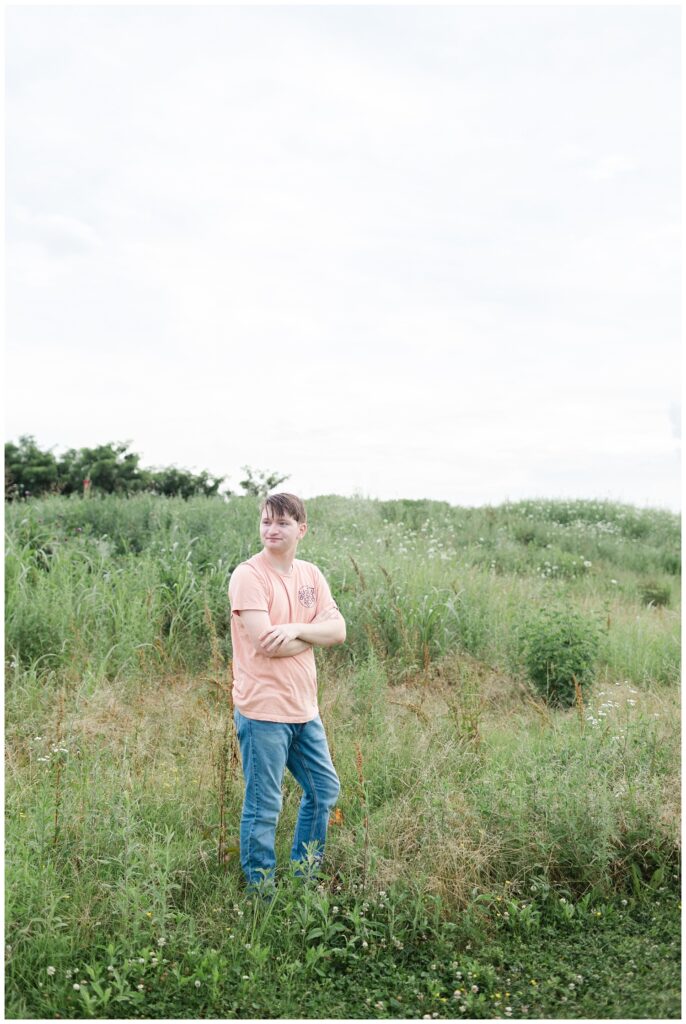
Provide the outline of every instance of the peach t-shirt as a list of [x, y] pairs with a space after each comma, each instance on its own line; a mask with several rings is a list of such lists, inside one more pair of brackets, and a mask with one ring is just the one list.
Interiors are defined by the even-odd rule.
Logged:
[[315, 657], [311, 647], [296, 656], [271, 658], [256, 652], [240, 619], [240, 610], [266, 610], [273, 625], [290, 622], [312, 623], [316, 619], [329, 617], [338, 610], [325, 578], [316, 565], [295, 558], [291, 575], [281, 574], [270, 565], [264, 553], [260, 552], [236, 567], [230, 579], [229, 596], [232, 611], [231, 630], [233, 653], [233, 701], [238, 710], [247, 717], [259, 720], [290, 723], [302, 723], [312, 720], [318, 713]]

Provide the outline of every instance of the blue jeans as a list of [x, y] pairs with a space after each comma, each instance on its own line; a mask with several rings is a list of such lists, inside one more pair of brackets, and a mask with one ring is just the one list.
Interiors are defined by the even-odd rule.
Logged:
[[316, 843], [317, 859], [322, 857], [330, 812], [336, 802], [340, 789], [340, 783], [332, 763], [324, 729], [319, 715], [305, 723], [279, 723], [250, 719], [234, 709], [234, 719], [240, 748], [245, 784], [245, 793], [240, 830], [240, 847], [241, 865], [250, 886], [273, 876], [275, 865], [275, 831], [282, 804], [282, 784], [285, 768], [289, 769], [303, 790], [290, 857], [292, 861], [302, 861], [308, 856], [307, 844]]

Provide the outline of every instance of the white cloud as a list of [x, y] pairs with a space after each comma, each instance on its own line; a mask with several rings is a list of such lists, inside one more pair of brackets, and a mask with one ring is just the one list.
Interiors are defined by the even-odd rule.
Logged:
[[599, 181], [610, 180], [620, 175], [636, 170], [638, 166], [637, 162], [631, 157], [620, 154], [610, 154], [602, 157], [584, 171], [584, 175], [590, 179]]
[[11, 244], [28, 242], [40, 244], [52, 258], [68, 257], [72, 253], [81, 253], [91, 251], [99, 242], [97, 231], [89, 224], [77, 218], [56, 213], [38, 214], [21, 206], [12, 206], [8, 211], [8, 239]]
[[680, 441], [681, 439], [681, 402], [673, 401], [669, 407], [669, 416], [672, 430], [672, 434], [674, 438]]

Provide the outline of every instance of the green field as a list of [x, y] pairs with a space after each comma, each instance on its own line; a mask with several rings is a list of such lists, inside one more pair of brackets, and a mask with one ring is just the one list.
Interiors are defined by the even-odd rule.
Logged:
[[[680, 519], [672, 513], [599, 502], [528, 501], [472, 510], [429, 501], [375, 501], [324, 496], [308, 502], [310, 529], [297, 554], [323, 568], [348, 625], [346, 645], [317, 652], [321, 710], [342, 789], [320, 883], [305, 886], [285, 868], [299, 799], [297, 785], [287, 776], [277, 850], [283, 870], [273, 903], [246, 899], [237, 853], [242, 782], [231, 718], [228, 580], [235, 565], [259, 549], [255, 498], [173, 500], [144, 494], [131, 498], [55, 498], [12, 503], [6, 507], [6, 1014], [15, 1017], [336, 1018], [679, 1017], [679, 847]], [[601, 640], [596, 669], [569, 709], [551, 706], [530, 686], [521, 645], [530, 617], [547, 608], [574, 609], [596, 625]]]

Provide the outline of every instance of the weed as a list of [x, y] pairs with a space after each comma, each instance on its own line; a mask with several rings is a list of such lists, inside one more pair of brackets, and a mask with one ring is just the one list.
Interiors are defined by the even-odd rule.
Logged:
[[646, 605], [654, 607], [666, 607], [670, 604], [671, 596], [671, 587], [667, 584], [661, 583], [653, 579], [645, 581], [641, 584], [640, 589], [641, 597]]
[[577, 686], [592, 676], [599, 652], [600, 633], [596, 622], [572, 610], [552, 609], [545, 608], [539, 611], [538, 615], [528, 620], [520, 629], [520, 638], [522, 655], [529, 677], [545, 700], [554, 705], [571, 706], [577, 699]]

